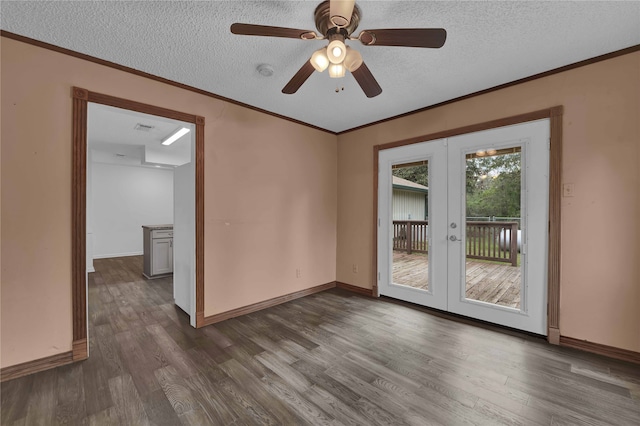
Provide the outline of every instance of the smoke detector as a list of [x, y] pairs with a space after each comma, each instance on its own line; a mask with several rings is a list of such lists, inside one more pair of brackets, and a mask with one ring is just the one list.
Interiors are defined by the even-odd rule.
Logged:
[[272, 66], [268, 64], [261, 64], [256, 67], [259, 74], [264, 77], [269, 77], [273, 75], [274, 74], [274, 70]]

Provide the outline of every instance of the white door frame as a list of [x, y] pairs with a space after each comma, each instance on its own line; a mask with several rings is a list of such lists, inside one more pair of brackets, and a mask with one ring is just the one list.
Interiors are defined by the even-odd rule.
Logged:
[[[560, 105], [544, 109], [447, 130], [439, 131], [435, 133], [418, 136], [374, 146], [373, 165], [374, 174], [373, 221], [374, 240], [377, 241], [378, 227], [378, 156], [384, 150], [443, 138], [515, 124], [524, 123], [546, 118], [550, 118], [550, 156], [549, 179], [549, 238], [547, 283], [548, 301], [547, 318], [548, 338], [549, 344], [560, 344], [559, 312], [560, 314], [561, 229], [562, 161], [562, 145], [563, 137], [562, 133], [564, 108]], [[380, 296], [378, 285], [378, 267], [377, 244], [374, 244], [372, 255], [373, 256], [372, 295], [376, 297]]]

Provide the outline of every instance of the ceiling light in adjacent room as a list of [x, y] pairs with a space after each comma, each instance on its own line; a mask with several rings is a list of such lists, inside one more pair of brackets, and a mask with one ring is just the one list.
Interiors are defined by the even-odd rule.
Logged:
[[166, 138], [162, 140], [162, 145], [166, 145], [166, 146], [170, 145], [180, 138], [181, 137], [191, 131], [190, 130], [189, 128], [182, 127], [174, 132], [169, 136]]

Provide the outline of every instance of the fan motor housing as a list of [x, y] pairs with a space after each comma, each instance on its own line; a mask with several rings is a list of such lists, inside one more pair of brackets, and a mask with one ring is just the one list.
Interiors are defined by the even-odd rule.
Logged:
[[[320, 34], [327, 36], [330, 29], [337, 29], [330, 20], [330, 1], [327, 0], [319, 4], [314, 13], [315, 23], [316, 27]], [[340, 30], [346, 32], [346, 37], [353, 33], [358, 26], [361, 16], [361, 12], [358, 6], [354, 5], [350, 23]]]

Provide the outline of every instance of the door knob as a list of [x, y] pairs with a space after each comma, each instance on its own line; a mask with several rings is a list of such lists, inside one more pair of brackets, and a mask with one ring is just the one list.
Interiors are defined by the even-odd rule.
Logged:
[[449, 238], [449, 240], [453, 242], [458, 241], [462, 241], [462, 240], [457, 238], [456, 236], [452, 235]]

